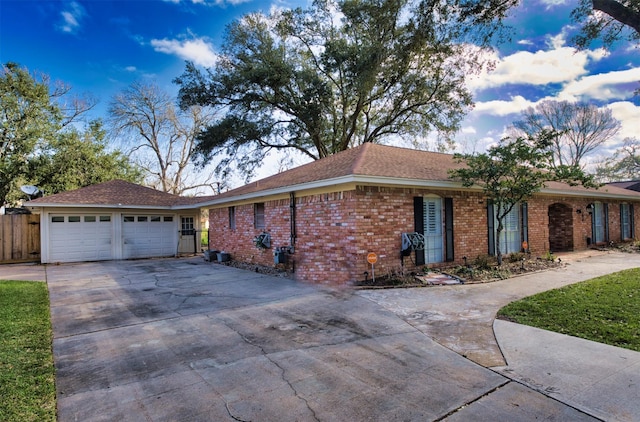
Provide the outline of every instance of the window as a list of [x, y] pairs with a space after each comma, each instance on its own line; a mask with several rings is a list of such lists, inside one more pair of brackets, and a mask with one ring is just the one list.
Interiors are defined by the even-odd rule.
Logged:
[[68, 222], [73, 223], [78, 222], [82, 221], [81, 220], [80, 216], [69, 216], [68, 218]]
[[110, 222], [111, 220], [111, 216], [100, 216], [99, 219], [100, 222]]
[[520, 222], [520, 218], [519, 205], [516, 204], [510, 212], [503, 218], [503, 231], [501, 232], [500, 241], [502, 253], [508, 254], [520, 251], [521, 247]]
[[148, 217], [146, 216], [138, 216], [138, 222], [146, 222], [148, 221]]
[[606, 210], [607, 206], [601, 202], [595, 202], [593, 205], [593, 216], [592, 225], [593, 243], [602, 243], [607, 241], [606, 236], [606, 227], [608, 223], [607, 219]]
[[621, 240], [624, 240], [633, 238], [632, 227], [632, 216], [631, 212], [632, 208], [630, 205], [625, 203], [620, 205], [620, 213], [621, 235]]
[[159, 216], [151, 216], [150, 219], [151, 222], [161, 222], [161, 217]]
[[423, 201], [425, 249], [424, 250], [426, 263], [434, 263], [443, 261], [443, 246], [442, 223], [442, 202], [441, 198], [437, 198], [425, 197]]
[[96, 216], [84, 216], [84, 222], [96, 222]]
[[257, 228], [265, 228], [265, 208], [264, 203], [257, 203], [255, 204], [254, 205], [254, 227]]
[[62, 223], [66, 220], [64, 220], [64, 216], [52, 216], [51, 218], [51, 222], [54, 223]]
[[[522, 246], [522, 241], [527, 240], [528, 234], [527, 222], [528, 220], [527, 210], [528, 208], [526, 203], [515, 204], [508, 214], [503, 217], [503, 228], [500, 234], [500, 252], [503, 254], [508, 254], [520, 251]], [[497, 233], [498, 223], [497, 218], [498, 208], [497, 204], [489, 203], [487, 207], [488, 217], [488, 225], [489, 255], [497, 255]]]
[[133, 216], [124, 216], [123, 219], [124, 222], [133, 222], [135, 221], [135, 217]]
[[229, 206], [229, 226], [231, 230], [235, 230], [236, 228], [236, 221], [235, 210], [235, 206], [231, 206], [230, 208]]
[[173, 222], [173, 217], [171, 216], [165, 216], [164, 218], [164, 222]]
[[181, 234], [184, 235], [193, 235], [194, 233], [194, 218], [192, 217], [181, 217]]

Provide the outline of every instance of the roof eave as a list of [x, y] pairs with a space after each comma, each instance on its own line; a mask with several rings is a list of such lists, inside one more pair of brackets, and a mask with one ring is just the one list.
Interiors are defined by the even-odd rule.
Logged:
[[640, 195], [635, 195], [631, 193], [627, 194], [606, 192], [597, 190], [574, 191], [550, 188], [542, 188], [539, 193], [542, 194], [562, 196], [581, 197], [589, 197], [600, 198], [615, 199], [636, 200], [640, 200]]
[[417, 179], [409, 179], [392, 177], [376, 176], [349, 175], [329, 179], [325, 179], [317, 181], [262, 190], [241, 195], [229, 196], [192, 205], [192, 207], [198, 207], [205, 208], [232, 202], [244, 201], [278, 195], [286, 194], [297, 191], [319, 189], [334, 186], [349, 184], [388, 185], [411, 187], [422, 187], [446, 189], [459, 189], [463, 186], [458, 182]]
[[163, 210], [170, 211], [174, 209], [172, 206], [156, 206], [116, 204], [82, 204], [78, 203], [74, 204], [68, 203], [39, 203], [30, 205], [28, 202], [23, 205], [31, 209], [54, 208], [89, 208], [112, 209], [144, 209]]

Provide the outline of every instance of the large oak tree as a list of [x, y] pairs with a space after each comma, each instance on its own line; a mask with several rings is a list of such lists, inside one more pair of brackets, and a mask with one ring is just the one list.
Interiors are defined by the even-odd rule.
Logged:
[[216, 107], [223, 116], [201, 133], [196, 150], [200, 162], [206, 163], [217, 157], [221, 159], [218, 170], [225, 171], [235, 164], [248, 177], [269, 150], [295, 150], [313, 159], [318, 159], [366, 142], [383, 142], [404, 137], [414, 140], [432, 135], [445, 142], [459, 127], [460, 121], [472, 103], [464, 82], [465, 76], [480, 67], [478, 49], [456, 42], [459, 28], [440, 24], [441, 14], [425, 11], [426, 4], [404, 0], [319, 0], [310, 8], [275, 12], [269, 15], [250, 14], [228, 27], [224, 44], [217, 65], [205, 71], [188, 62], [184, 74], [175, 80], [180, 85], [180, 102], [183, 107], [198, 105]]

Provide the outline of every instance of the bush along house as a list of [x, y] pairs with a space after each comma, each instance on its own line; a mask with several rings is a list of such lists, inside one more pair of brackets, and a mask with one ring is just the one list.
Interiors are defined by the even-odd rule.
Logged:
[[[456, 163], [451, 155], [367, 143], [363, 145], [246, 185], [219, 195], [198, 205], [209, 208], [210, 249], [225, 251], [235, 260], [252, 264], [284, 267], [293, 272], [297, 279], [316, 283], [345, 284], [364, 279], [371, 266], [366, 259], [369, 253], [377, 254], [376, 274], [435, 266], [462, 264], [466, 259], [495, 254], [496, 236], [495, 211], [479, 189], [467, 188], [449, 178], [448, 170], [464, 164]], [[524, 245], [533, 256], [541, 256], [549, 252], [573, 251], [616, 242], [632, 240], [635, 236], [636, 213], [640, 208], [640, 193], [622, 188], [608, 185], [595, 189], [550, 182], [528, 202], [519, 204], [506, 218], [500, 241], [503, 254], [521, 252]]]

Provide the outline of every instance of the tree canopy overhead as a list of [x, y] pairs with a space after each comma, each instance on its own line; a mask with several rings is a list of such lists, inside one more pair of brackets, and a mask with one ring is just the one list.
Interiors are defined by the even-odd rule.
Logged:
[[61, 83], [52, 83], [47, 75], [32, 73], [15, 63], [5, 63], [0, 70], [0, 206], [6, 203], [15, 204], [26, 197], [20, 190], [21, 185], [32, 184], [50, 194], [116, 178], [136, 180], [138, 176], [137, 172], [119, 152], [107, 152], [103, 133], [100, 122], [92, 122], [84, 132], [71, 123], [79, 124], [82, 117], [95, 103], [90, 99], [70, 96], [71, 87]]
[[480, 67], [478, 50], [455, 42], [460, 32], [455, 25], [441, 25], [442, 14], [427, 12], [425, 8], [442, 6], [435, 2], [431, 4], [401, 0], [320, 0], [310, 8], [264, 14], [250, 14], [229, 26], [218, 63], [214, 68], [203, 70], [188, 62], [185, 72], [175, 80], [180, 87], [180, 103], [182, 107], [196, 105], [216, 107], [222, 113], [220, 119], [200, 133], [196, 150], [200, 162], [205, 163], [217, 157], [221, 159], [218, 171], [226, 171], [234, 163], [248, 177], [269, 150], [295, 150], [313, 159], [318, 159], [366, 142], [381, 142], [399, 137], [422, 138], [434, 133], [446, 140], [458, 127], [472, 101], [464, 83], [464, 77]]

